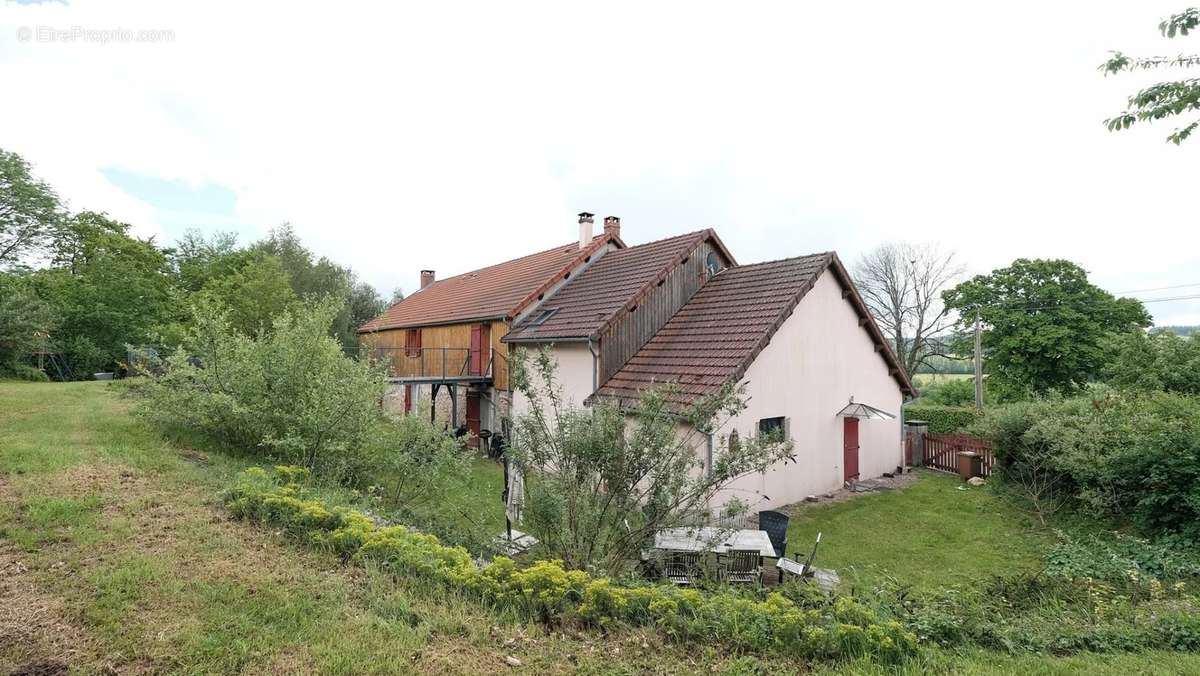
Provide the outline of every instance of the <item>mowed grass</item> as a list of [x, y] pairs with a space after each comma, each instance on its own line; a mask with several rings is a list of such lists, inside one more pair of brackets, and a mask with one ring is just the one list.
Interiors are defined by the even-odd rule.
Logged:
[[1009, 500], [995, 494], [989, 487], [969, 487], [956, 476], [919, 469], [914, 483], [906, 488], [858, 495], [841, 502], [796, 506], [789, 529], [789, 549], [808, 554], [819, 531], [823, 535], [816, 561], [817, 567], [836, 569], [843, 579], [853, 584], [874, 585], [889, 577], [900, 583], [926, 589], [1040, 568], [1043, 547], [1051, 541], [1051, 535], [1036, 525], [1029, 515]]

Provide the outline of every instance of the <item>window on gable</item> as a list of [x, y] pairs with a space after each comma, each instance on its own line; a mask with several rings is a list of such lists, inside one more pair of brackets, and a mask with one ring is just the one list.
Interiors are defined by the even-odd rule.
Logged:
[[772, 436], [782, 441], [788, 439], [789, 434], [787, 418], [780, 416], [760, 419], [758, 423], [758, 431], [761, 436]]
[[716, 252], [710, 252], [706, 258], [706, 270], [709, 276], [715, 276], [724, 269], [720, 258]]
[[405, 355], [411, 357], [420, 356], [422, 344], [421, 339], [421, 330], [419, 329], [407, 329], [405, 337]]

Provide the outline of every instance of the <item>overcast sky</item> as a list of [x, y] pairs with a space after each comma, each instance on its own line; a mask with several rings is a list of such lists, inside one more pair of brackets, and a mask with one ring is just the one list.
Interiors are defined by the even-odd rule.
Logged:
[[[71, 1], [42, 3], [0, 1], [0, 146], [19, 153], [77, 209], [101, 210], [169, 243], [188, 227], [236, 231], [245, 242], [288, 220], [313, 249], [351, 267], [382, 291], [416, 288], [421, 267], [446, 276], [573, 240], [577, 211], [620, 215], [630, 245], [712, 225], [742, 264], [833, 249], [849, 263], [866, 249], [888, 239], [931, 240], [957, 251], [972, 272], [985, 272], [1019, 257], [1065, 257], [1084, 265], [1097, 283], [1115, 292], [1194, 283], [1194, 287], [1135, 294], [1144, 298], [1200, 294], [1200, 234], [1195, 203], [1200, 137], [1180, 148], [1163, 142], [1175, 122], [1113, 135], [1101, 125], [1147, 77], [1104, 77], [1096, 70], [1111, 48], [1146, 55], [1200, 50], [1200, 38], [1168, 41], [1157, 35], [1157, 22], [1187, 3], [1154, 1], [754, 3], [328, 3]], [[1158, 323], [1200, 323], [1200, 300], [1148, 304]]]

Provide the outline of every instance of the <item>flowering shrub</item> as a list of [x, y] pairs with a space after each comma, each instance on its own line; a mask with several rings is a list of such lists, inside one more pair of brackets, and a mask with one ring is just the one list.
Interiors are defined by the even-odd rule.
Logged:
[[584, 571], [565, 569], [561, 561], [540, 561], [520, 569], [512, 559], [500, 556], [487, 565], [477, 565], [465, 548], [444, 546], [437, 537], [398, 526], [378, 526], [359, 511], [329, 505], [306, 490], [302, 483], [307, 475], [300, 468], [278, 467], [271, 471], [255, 468], [244, 471], [223, 497], [231, 512], [238, 517], [278, 525], [288, 534], [334, 551], [351, 561], [371, 561], [394, 574], [418, 578], [453, 589], [466, 591], [494, 607], [514, 608], [545, 623], [574, 623], [600, 628], [627, 626], [658, 627], [667, 637], [716, 640], [743, 649], [770, 651], [799, 657], [832, 659], [867, 655], [886, 662], [898, 662], [915, 653], [918, 638], [897, 622], [883, 620], [872, 610], [847, 597], [820, 598], [805, 593], [801, 604], [785, 593], [753, 594], [726, 590], [709, 593], [658, 585], [626, 586], [605, 578], [593, 578]]

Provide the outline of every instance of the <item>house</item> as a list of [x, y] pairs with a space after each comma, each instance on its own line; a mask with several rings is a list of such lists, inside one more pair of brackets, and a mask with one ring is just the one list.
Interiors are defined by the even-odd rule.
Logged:
[[[737, 496], [759, 510], [789, 503], [842, 486], [846, 481], [877, 476], [903, 463], [899, 412], [904, 398], [913, 394], [912, 386], [836, 255], [827, 253], [740, 266], [713, 230], [707, 229], [629, 247], [619, 237], [619, 219], [607, 217], [604, 236], [591, 238], [592, 214], [580, 214], [580, 242], [429, 285], [362, 328], [363, 334], [396, 352], [396, 384], [404, 387], [406, 408], [425, 395], [437, 402], [439, 388], [449, 387], [490, 403], [482, 421], [472, 418], [479, 405], [467, 404], [470, 431], [499, 428], [503, 418], [522, 415], [530, 405], [520, 393], [511, 393], [506, 371], [511, 348], [546, 348], [556, 361], [564, 401], [585, 406], [604, 398], [631, 405], [644, 389], [671, 382], [678, 387], [671, 403], [680, 411], [729, 382], [745, 385], [747, 409], [711, 435], [689, 435], [706, 440], [695, 452], [709, 465], [721, 439], [778, 430], [794, 441], [797, 460], [737, 481], [717, 501]], [[434, 349], [434, 361], [451, 353], [450, 368], [430, 367], [426, 348]], [[461, 375], [455, 368], [460, 351], [467, 355]], [[448, 420], [458, 421], [454, 393]], [[516, 284], [515, 269], [528, 270]]]
[[427, 404], [431, 415], [455, 429], [466, 428], [471, 445], [477, 444], [480, 431], [498, 429], [510, 403], [507, 344], [502, 342], [512, 323], [524, 317], [571, 278], [610, 252], [623, 249], [618, 218], [609, 219], [600, 235], [592, 236], [593, 215], [580, 214], [578, 240], [523, 257], [437, 281], [434, 270], [421, 270], [421, 288], [358, 329], [360, 347], [390, 362], [391, 379], [385, 405], [395, 411], [412, 412]]
[[795, 463], [781, 463], [764, 474], [742, 477], [716, 498], [714, 508], [734, 496], [760, 510], [802, 501], [806, 496], [826, 492], [856, 479], [876, 477], [903, 464], [900, 411], [904, 398], [914, 394], [911, 383], [860, 298], [847, 271], [833, 252], [729, 268], [711, 279], [618, 371], [601, 384], [589, 402], [601, 396], [632, 404], [643, 389], [668, 381], [678, 386], [670, 402], [680, 410], [731, 381], [745, 386], [746, 408], [712, 435], [689, 435], [707, 440], [696, 453], [710, 465], [718, 436], [745, 436], [778, 430], [794, 442]]

